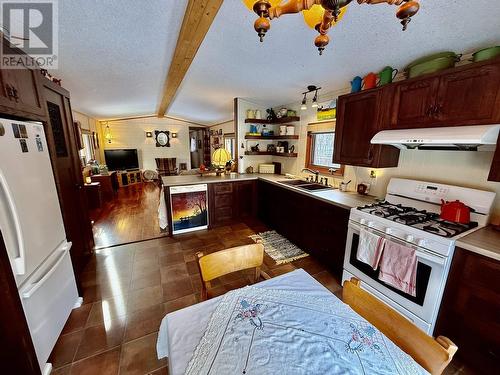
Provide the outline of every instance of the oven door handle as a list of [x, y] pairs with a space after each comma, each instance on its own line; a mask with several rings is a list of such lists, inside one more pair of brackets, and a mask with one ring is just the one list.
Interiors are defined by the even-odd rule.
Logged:
[[415, 249], [417, 258], [427, 260], [436, 264], [442, 265], [444, 266], [446, 262], [446, 258], [442, 256], [432, 253], [428, 250], [422, 252], [422, 248], [417, 245], [406, 242], [396, 237], [388, 236], [377, 230], [369, 227], [362, 227], [354, 223], [349, 224], [359, 233], [360, 230], [363, 229], [380, 237], [388, 241], [394, 242], [407, 247]]

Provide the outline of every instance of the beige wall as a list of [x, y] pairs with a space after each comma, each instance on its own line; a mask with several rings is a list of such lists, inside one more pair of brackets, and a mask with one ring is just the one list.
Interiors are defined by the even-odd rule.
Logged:
[[[101, 142], [105, 149], [110, 149], [133, 148], [138, 150], [140, 169], [147, 169], [156, 170], [155, 158], [160, 157], [173, 157], [177, 158], [177, 164], [182, 163], [186, 163], [190, 169], [189, 128], [197, 126], [180, 120], [167, 118], [148, 117], [144, 118], [121, 120], [109, 121], [112, 137], [111, 144], [107, 143], [102, 135]], [[170, 140], [171, 147], [156, 147], [156, 143], [154, 137], [154, 130], [162, 130], [178, 133], [178, 138]], [[153, 131], [153, 138], [146, 138], [146, 131]], [[107, 122], [101, 122], [102, 133], [103, 132]]]
[[79, 121], [83, 130], [86, 130], [90, 132], [95, 132], [98, 134], [100, 147], [99, 149], [96, 149], [96, 158], [98, 162], [104, 161], [103, 153], [103, 149], [101, 139], [100, 128], [99, 123], [96, 119], [86, 115], [80, 112], [72, 110], [73, 121]]
[[[369, 178], [370, 168], [346, 166], [344, 177], [344, 181], [352, 180], [349, 190], [355, 190], [357, 184], [365, 181], [373, 184], [370, 194], [378, 197], [383, 198], [389, 181], [391, 177], [401, 177], [474, 188], [496, 192], [497, 196], [494, 204], [492, 222], [500, 224], [500, 183], [486, 181], [493, 157], [493, 152], [428, 151], [409, 150], [402, 150], [397, 168], [376, 169], [378, 177], [374, 180]], [[310, 102], [306, 111], [300, 111], [300, 103], [295, 103], [284, 106], [298, 111], [301, 118], [299, 129], [300, 135], [297, 159], [278, 160], [283, 163], [285, 173], [299, 174], [305, 163], [307, 124], [316, 121], [316, 111], [310, 107]], [[348, 91], [348, 88], [320, 96], [320, 102], [328, 101]]]

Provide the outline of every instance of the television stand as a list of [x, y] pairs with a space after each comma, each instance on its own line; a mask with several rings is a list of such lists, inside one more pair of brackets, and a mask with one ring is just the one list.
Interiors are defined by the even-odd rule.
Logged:
[[138, 170], [124, 171], [119, 171], [118, 174], [118, 182], [120, 187], [142, 183], [142, 173], [141, 171], [137, 169]]

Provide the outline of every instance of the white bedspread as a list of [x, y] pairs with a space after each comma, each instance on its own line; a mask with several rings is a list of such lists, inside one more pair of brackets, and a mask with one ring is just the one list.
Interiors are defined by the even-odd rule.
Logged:
[[330, 373], [375, 374], [422, 374], [426, 372], [408, 356], [303, 270], [298, 270], [258, 284], [254, 287], [243, 288], [229, 293], [222, 297], [207, 301], [167, 315], [162, 321], [157, 346], [159, 357], [169, 356], [170, 374], [261, 374], [265, 373], [322, 374]]

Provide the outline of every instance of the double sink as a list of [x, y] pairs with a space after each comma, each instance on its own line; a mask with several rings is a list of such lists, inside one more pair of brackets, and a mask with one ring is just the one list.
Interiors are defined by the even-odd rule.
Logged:
[[284, 180], [278, 181], [279, 183], [290, 186], [296, 187], [303, 190], [310, 191], [329, 190], [333, 189], [332, 187], [317, 183], [296, 179], [294, 180]]

